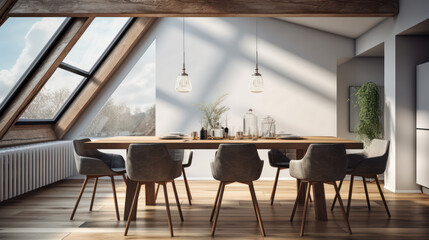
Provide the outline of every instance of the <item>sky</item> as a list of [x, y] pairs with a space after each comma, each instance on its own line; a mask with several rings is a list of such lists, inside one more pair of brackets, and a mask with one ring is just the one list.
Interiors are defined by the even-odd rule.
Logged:
[[155, 75], [156, 71], [156, 42], [154, 41], [127, 75], [119, 86], [111, 96], [115, 101], [119, 103], [123, 103], [129, 106], [133, 109], [139, 108], [142, 112], [146, 110], [155, 104], [156, 89], [155, 85], [156, 77]]
[[88, 72], [105, 50], [117, 35], [129, 18], [96, 18], [91, 24], [73, 48], [64, 60], [64, 62], [84, 70]]
[[0, 27], [0, 104], [15, 84], [27, 69], [59, 27], [64, 20], [64, 18], [10, 18]]

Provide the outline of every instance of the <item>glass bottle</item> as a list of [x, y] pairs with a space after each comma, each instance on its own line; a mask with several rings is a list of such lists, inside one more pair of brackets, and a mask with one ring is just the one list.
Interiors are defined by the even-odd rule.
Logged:
[[218, 138], [222, 138], [224, 137], [224, 133], [222, 128], [220, 126], [219, 122], [217, 122], [216, 127], [212, 129], [212, 137]]
[[261, 137], [275, 137], [276, 131], [275, 120], [271, 117], [269, 115], [261, 120]]
[[203, 126], [200, 131], [200, 139], [202, 140], [207, 139], [206, 131]]
[[258, 135], [258, 131], [257, 116], [254, 114], [252, 109], [248, 109], [250, 110], [244, 115], [243, 120], [243, 135], [247, 137], [257, 137]]

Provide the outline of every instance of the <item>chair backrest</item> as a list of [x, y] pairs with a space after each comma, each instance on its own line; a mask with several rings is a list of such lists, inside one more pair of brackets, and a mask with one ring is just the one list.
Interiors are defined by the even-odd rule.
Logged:
[[186, 151], [185, 152], [184, 157], [184, 161], [186, 158], [186, 162], [182, 164], [187, 164], [185, 165], [190, 166], [192, 164], [193, 156], [193, 151], [188, 150]]
[[263, 163], [260, 159], [255, 144], [221, 144], [218, 149], [214, 162], [212, 164], [212, 174], [214, 178], [221, 181], [242, 182], [246, 182], [253, 181], [259, 179], [262, 171]]
[[126, 167], [127, 173], [130, 179], [134, 181], [149, 182], [160, 182], [173, 180], [181, 175], [181, 170], [182, 160], [178, 161], [174, 160], [170, 155], [167, 148], [164, 144], [131, 144], [129, 147], [127, 156]]
[[91, 141], [89, 138], [82, 138], [84, 139], [79, 139], [73, 140], [74, 152], [75, 163], [78, 171], [81, 174], [83, 174], [82, 169], [82, 157], [87, 157], [98, 158], [99, 156], [99, 151], [95, 149], [89, 149], [85, 148], [83, 144], [86, 142]]
[[387, 161], [389, 150], [390, 143], [389, 140], [375, 139], [374, 138], [371, 142], [371, 143], [367, 149], [365, 150], [366, 156], [366, 157], [371, 158], [376, 157], [380, 157], [382, 156], [386, 158], [386, 162]]
[[303, 179], [311, 181], [336, 181], [344, 179], [346, 172], [347, 164], [347, 160], [345, 148], [344, 144], [311, 144], [302, 160], [301, 166], [303, 173]]
[[351, 174], [358, 175], [372, 175], [381, 174], [385, 171], [388, 159], [389, 152], [390, 142], [389, 140], [373, 139], [371, 143], [368, 147], [364, 152], [366, 158], [361, 161], [355, 168]]
[[276, 149], [271, 149], [268, 153], [269, 162], [271, 166], [276, 167], [276, 164], [279, 163], [286, 163], [290, 162], [290, 159], [286, 156], [287, 152], [283, 150], [284, 151]]
[[82, 138], [84, 139], [79, 139], [73, 140], [73, 143], [75, 156], [90, 157], [98, 158], [100, 156], [100, 152], [98, 150], [94, 149], [88, 149], [84, 147], [84, 143], [87, 142], [92, 141], [88, 138]]

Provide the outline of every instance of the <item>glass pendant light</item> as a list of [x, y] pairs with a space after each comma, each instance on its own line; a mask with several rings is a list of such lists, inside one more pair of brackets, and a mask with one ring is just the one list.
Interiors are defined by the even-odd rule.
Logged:
[[258, 71], [258, 18], [256, 18], [256, 66], [255, 71], [254, 75], [253, 73], [249, 82], [248, 88], [250, 92], [256, 93], [260, 93], [264, 91], [264, 85], [262, 76]]
[[191, 91], [192, 91], [192, 87], [190, 79], [188, 75], [185, 70], [185, 21], [183, 16], [183, 18], [183, 63], [183, 72], [177, 77], [175, 87], [176, 91], [182, 93], [187, 93]]

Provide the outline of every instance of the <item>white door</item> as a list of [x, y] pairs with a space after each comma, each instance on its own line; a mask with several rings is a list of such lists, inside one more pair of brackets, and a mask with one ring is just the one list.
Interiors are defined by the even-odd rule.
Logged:
[[429, 129], [429, 63], [425, 63], [417, 66], [417, 83], [416, 100], [417, 104], [416, 108], [417, 128], [420, 129]]
[[416, 155], [416, 180], [417, 184], [424, 186], [428, 188], [429, 188], [429, 130], [417, 130]]

